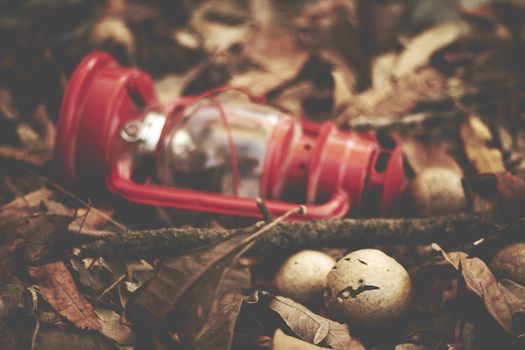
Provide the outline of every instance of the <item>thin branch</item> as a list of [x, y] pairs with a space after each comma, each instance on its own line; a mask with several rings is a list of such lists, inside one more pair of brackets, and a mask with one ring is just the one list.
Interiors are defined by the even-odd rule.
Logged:
[[[499, 227], [492, 219], [490, 215], [477, 215], [464, 214], [460, 215], [442, 216], [428, 218], [402, 219], [334, 219], [328, 220], [278, 223], [254, 246], [253, 253], [262, 254], [269, 252], [287, 251], [311, 247], [331, 246], [340, 247], [360, 247], [381, 244], [403, 243], [420, 244], [438, 242], [449, 247], [484, 237], [484, 234], [492, 232]], [[222, 228], [199, 228], [185, 227], [138, 231], [129, 231], [122, 234], [105, 236], [100, 240], [83, 245], [80, 252], [82, 257], [98, 256], [118, 258], [157, 256], [172, 256], [188, 250], [198, 248], [221, 240], [234, 231]]]

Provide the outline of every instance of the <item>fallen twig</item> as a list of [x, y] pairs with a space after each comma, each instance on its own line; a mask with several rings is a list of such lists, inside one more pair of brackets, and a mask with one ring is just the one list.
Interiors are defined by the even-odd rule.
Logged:
[[[273, 227], [270, 233], [257, 242], [253, 250], [254, 254], [298, 249], [315, 246], [362, 247], [374, 244], [405, 243], [420, 244], [438, 242], [451, 246], [483, 237], [488, 232], [494, 231], [498, 226], [489, 215], [475, 215], [463, 214], [461, 215], [441, 216], [429, 218], [403, 219], [336, 219], [317, 221], [291, 222], [282, 222]], [[114, 258], [148, 256], [169, 256], [217, 242], [234, 231], [222, 228], [197, 228], [185, 227], [138, 231], [130, 231], [120, 234], [106, 235], [103, 239], [81, 246], [81, 257], [98, 256]]]

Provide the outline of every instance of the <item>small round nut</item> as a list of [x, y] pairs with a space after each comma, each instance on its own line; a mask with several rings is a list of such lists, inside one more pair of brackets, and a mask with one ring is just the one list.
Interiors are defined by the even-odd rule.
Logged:
[[327, 276], [327, 288], [324, 294], [324, 299], [327, 309], [336, 317], [350, 323], [368, 326], [375, 326], [387, 324], [399, 320], [408, 309], [412, 293], [412, 283], [406, 270], [395, 260], [379, 250], [373, 249], [363, 249], [348, 254], [338, 261]]
[[522, 285], [525, 285], [525, 242], [516, 242], [508, 245], [499, 250], [492, 258], [490, 264], [491, 269], [496, 276], [501, 279], [504, 278], [510, 279]]
[[274, 283], [278, 290], [282, 295], [290, 298], [301, 303], [308, 303], [321, 296], [326, 286], [326, 277], [328, 273], [335, 264], [335, 259], [324, 253], [319, 251], [309, 250], [303, 250], [289, 257], [282, 265], [276, 273], [274, 279]]
[[417, 209], [422, 215], [426, 216], [455, 213], [466, 210], [466, 201], [461, 179], [461, 175], [448, 168], [440, 167], [431, 167], [421, 172], [409, 185], [409, 192], [414, 203]]

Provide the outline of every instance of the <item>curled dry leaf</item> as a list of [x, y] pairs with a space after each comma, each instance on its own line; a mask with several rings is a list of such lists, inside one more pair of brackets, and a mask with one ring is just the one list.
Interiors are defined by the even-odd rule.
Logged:
[[98, 330], [102, 327], [91, 306], [79, 291], [70, 273], [63, 262], [55, 262], [44, 265], [36, 266], [29, 266], [28, 269], [29, 276], [33, 278], [35, 283], [39, 288], [46, 301], [61, 315], [81, 329]]
[[348, 325], [339, 323], [325, 318], [314, 313], [302, 305], [284, 297], [277, 296], [272, 299], [269, 308], [278, 313], [285, 322], [296, 335], [307, 342], [314, 344], [319, 344], [324, 343], [335, 349], [365, 350], [365, 348], [362, 343], [350, 335]]
[[485, 263], [481, 259], [467, 255], [466, 253], [460, 252], [445, 253], [441, 250], [444, 257], [451, 265], [461, 273], [469, 290], [482, 298], [485, 306], [490, 315], [510, 334], [512, 331], [512, 323], [513, 311], [510, 306], [505, 294], [498, 284], [497, 280]]
[[281, 329], [277, 329], [274, 335], [272, 343], [272, 350], [315, 350], [328, 349], [326, 348], [322, 348], [303, 341], [299, 339], [286, 335]]

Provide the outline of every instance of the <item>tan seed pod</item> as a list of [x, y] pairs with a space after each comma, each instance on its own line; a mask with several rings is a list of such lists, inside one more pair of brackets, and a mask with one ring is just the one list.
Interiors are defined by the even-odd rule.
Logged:
[[417, 209], [422, 215], [426, 216], [455, 213], [464, 211], [466, 207], [466, 201], [461, 179], [461, 175], [447, 168], [441, 167], [431, 167], [421, 172], [409, 185], [409, 193]]
[[505, 278], [510, 279], [522, 285], [525, 285], [525, 242], [516, 242], [508, 245], [499, 250], [493, 257], [490, 263], [490, 267], [493, 273], [500, 279]]
[[381, 251], [374, 249], [363, 249], [348, 254], [338, 261], [327, 276], [327, 288], [324, 294], [325, 305], [331, 314], [336, 317], [350, 323], [368, 326], [377, 326], [395, 322], [401, 318], [408, 308], [412, 294], [412, 284], [408, 273], [398, 262]]
[[328, 273], [335, 264], [335, 259], [324, 253], [319, 251], [309, 250], [303, 250], [291, 256], [284, 262], [276, 273], [274, 279], [274, 283], [281, 295], [291, 298], [301, 303], [308, 303], [312, 301], [317, 297], [321, 297], [322, 293], [326, 286], [326, 277]]

